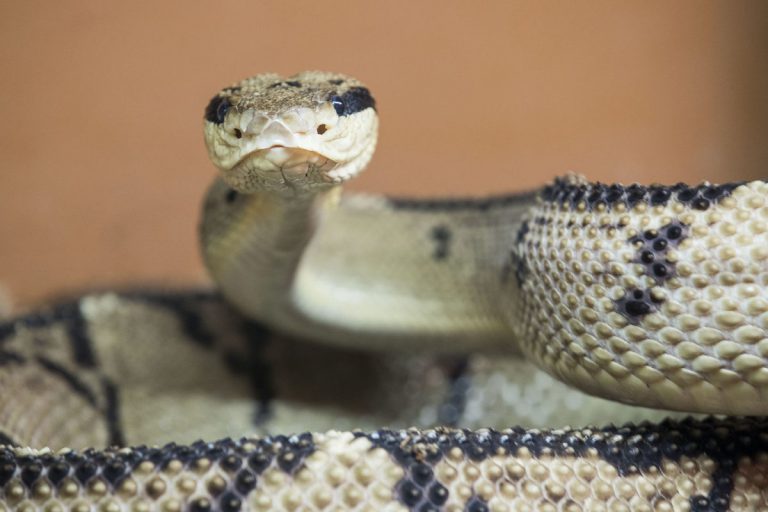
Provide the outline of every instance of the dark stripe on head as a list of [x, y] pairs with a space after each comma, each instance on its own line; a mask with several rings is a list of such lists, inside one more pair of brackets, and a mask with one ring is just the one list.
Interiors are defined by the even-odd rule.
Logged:
[[364, 87], [353, 87], [340, 96], [333, 95], [329, 100], [333, 102], [335, 108], [339, 116], [347, 116], [364, 110], [368, 108], [372, 108], [376, 111], [376, 104], [368, 89]]
[[222, 124], [227, 113], [231, 106], [229, 100], [225, 97], [215, 95], [210, 101], [205, 110], [205, 119], [210, 122], [217, 124]]

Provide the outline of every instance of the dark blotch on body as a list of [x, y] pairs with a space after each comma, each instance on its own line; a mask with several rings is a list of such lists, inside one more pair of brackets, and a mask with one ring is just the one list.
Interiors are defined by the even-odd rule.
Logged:
[[675, 248], [687, 237], [688, 226], [676, 220], [657, 229], [650, 229], [628, 239], [628, 243], [636, 247], [637, 252], [633, 262], [643, 265], [645, 269], [645, 275], [654, 279], [658, 286], [675, 276], [675, 263], [667, 259], [667, 255], [670, 249]]
[[615, 302], [616, 311], [629, 320], [633, 324], [639, 324], [642, 318], [652, 312], [657, 310], [659, 302], [652, 298], [650, 294], [650, 290], [645, 290], [633, 289], [624, 294], [624, 296]]
[[433, 228], [430, 234], [436, 245], [432, 255], [433, 259], [440, 261], [448, 259], [450, 252], [450, 245], [452, 237], [452, 232], [448, 226], [442, 225], [438, 225]]

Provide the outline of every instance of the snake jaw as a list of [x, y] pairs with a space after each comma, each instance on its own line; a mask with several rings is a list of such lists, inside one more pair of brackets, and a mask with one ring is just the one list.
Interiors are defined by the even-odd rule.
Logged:
[[329, 172], [337, 166], [336, 162], [318, 153], [298, 147], [288, 147], [280, 145], [273, 145], [266, 148], [258, 149], [246, 154], [239, 162], [230, 169], [223, 170], [222, 177], [231, 187], [246, 193], [258, 190], [285, 191], [295, 191], [299, 189], [314, 189], [331, 185], [337, 182], [333, 177], [329, 176]]

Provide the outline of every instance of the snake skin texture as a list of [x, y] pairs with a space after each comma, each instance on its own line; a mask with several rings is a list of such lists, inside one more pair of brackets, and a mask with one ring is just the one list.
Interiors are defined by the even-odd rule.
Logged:
[[216, 442], [76, 452], [70, 450], [37, 452], [27, 449], [0, 448], [0, 476], [5, 504], [18, 510], [131, 511], [195, 511], [285, 510], [500, 511], [508, 510], [577, 511], [759, 510], [767, 506], [768, 457], [765, 420], [711, 420], [595, 429], [473, 431], [448, 429], [329, 433], [220, 440]]
[[520, 303], [510, 308], [521, 330], [519, 338], [526, 356], [561, 379], [593, 394], [652, 407], [732, 414], [768, 414], [768, 338], [768, 302], [765, 292], [768, 281], [768, 185], [761, 181], [739, 184], [659, 187], [593, 185], [573, 177], [558, 182], [542, 191], [540, 203], [522, 228], [515, 259]]
[[460, 425], [472, 428], [490, 427], [503, 428], [512, 423], [536, 428], [555, 424], [618, 423], [663, 419], [665, 412], [620, 405], [581, 393], [556, 381], [512, 353], [449, 355], [380, 353], [337, 348], [287, 338], [239, 315], [216, 294], [197, 292], [146, 292], [96, 293], [0, 324], [0, 433], [14, 445], [60, 449], [168, 443], [234, 437], [250, 432], [262, 435], [306, 430], [401, 428], [413, 426]]

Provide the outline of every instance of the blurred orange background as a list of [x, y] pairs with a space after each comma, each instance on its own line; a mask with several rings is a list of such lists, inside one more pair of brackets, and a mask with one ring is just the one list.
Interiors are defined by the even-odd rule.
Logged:
[[251, 74], [268, 71], [288, 74], [304, 69], [328, 69], [352, 74], [368, 84], [376, 96], [382, 121], [379, 149], [369, 170], [349, 187], [356, 190], [414, 195], [495, 193], [534, 187], [570, 169], [600, 180], [659, 182], [748, 179], [763, 176], [768, 153], [768, 2], [650, 1], [543, 2], [411, 0], [380, 2], [328, 1], [156, 2], [33, 2], [3, 2], [0, 8], [0, 166], [0, 281], [20, 307], [61, 292], [135, 283], [183, 284], [207, 281], [197, 251], [195, 228], [201, 196], [215, 173], [206, 156], [201, 137], [202, 112], [208, 100], [221, 87]]

